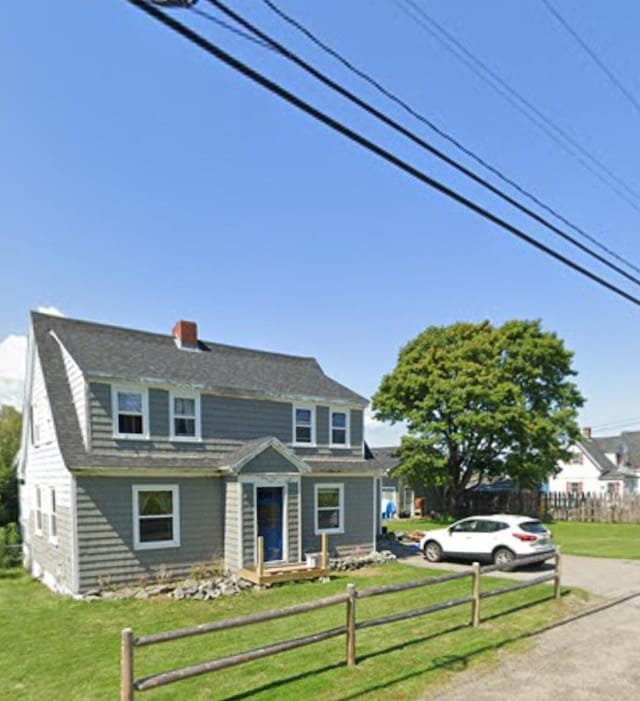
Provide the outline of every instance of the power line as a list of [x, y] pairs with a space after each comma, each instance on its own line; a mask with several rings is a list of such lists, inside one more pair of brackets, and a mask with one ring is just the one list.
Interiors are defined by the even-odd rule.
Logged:
[[318, 109], [242, 62], [171, 16], [151, 5], [145, 0], [127, 0], [127, 1], [196, 45], [228, 66], [323, 124], [391, 164], [431, 188], [439, 192], [534, 247], [635, 305], [640, 307], [640, 299], [630, 294], [537, 240], [520, 229], [435, 179]]
[[271, 0], [263, 0], [264, 4], [286, 22], [304, 35], [313, 43], [338, 61], [353, 73], [364, 80], [411, 115], [479, 164], [553, 216], [612, 257], [635, 271], [640, 273], [640, 268], [630, 261], [609, 248], [534, 195], [462, 143], [415, 109], [405, 101], [386, 88], [379, 82], [325, 43], [306, 27], [297, 20], [283, 11]]
[[256, 44], [264, 48], [271, 48], [269, 45], [242, 31], [207, 12], [200, 9], [192, 5], [188, 7], [192, 12], [214, 23], [228, 31], [237, 35], [248, 41]]
[[617, 422], [597, 425], [591, 427], [593, 431], [610, 430], [610, 429], [619, 428], [640, 424], [640, 417], [633, 419], [628, 419]]
[[[399, 9], [461, 61], [481, 79], [557, 144], [579, 162], [597, 178], [637, 211], [640, 212], [640, 195], [602, 162], [594, 156], [564, 129], [554, 122], [520, 93], [503, 80], [498, 74], [473, 54], [457, 39], [440, 25], [412, 0], [392, 0]], [[610, 180], [604, 177], [602, 173], [606, 174]], [[614, 185], [611, 180], [620, 186]]]
[[253, 34], [260, 40], [306, 71], [318, 80], [410, 140], [488, 190], [573, 245], [635, 284], [640, 285], [640, 280], [583, 244], [532, 210], [526, 207], [519, 202], [452, 158], [360, 98], [303, 60], [291, 51], [227, 6], [219, 0], [207, 0], [228, 17]]
[[565, 30], [578, 44], [607, 77], [610, 81], [636, 110], [640, 113], [640, 104], [633, 94], [628, 90], [611, 70], [607, 66], [604, 62], [559, 12], [554, 7], [548, 0], [542, 0], [543, 4], [551, 15], [558, 21]]

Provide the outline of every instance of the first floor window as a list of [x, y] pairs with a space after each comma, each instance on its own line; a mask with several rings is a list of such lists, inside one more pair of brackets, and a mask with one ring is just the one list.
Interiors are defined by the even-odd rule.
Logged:
[[117, 389], [115, 406], [116, 410], [116, 434], [120, 436], [143, 436], [146, 430], [145, 423], [145, 398], [142, 391], [134, 391]]
[[311, 445], [314, 441], [313, 432], [313, 411], [311, 408], [301, 407], [294, 407], [294, 442], [303, 444], [307, 443]]
[[56, 493], [54, 488], [50, 488], [50, 503], [49, 526], [50, 527], [49, 534], [49, 539], [53, 541], [57, 541], [57, 514]]
[[342, 411], [331, 411], [331, 444], [334, 445], [346, 446], [348, 443], [348, 424], [347, 413]]
[[344, 532], [344, 496], [342, 484], [315, 485], [315, 532], [320, 533], [324, 532], [329, 533], [340, 533]]
[[37, 533], [41, 534], [43, 529], [43, 523], [42, 500], [42, 491], [40, 487], [36, 485], [35, 492], [35, 499], [36, 503], [35, 516], [35, 529]]
[[179, 489], [177, 485], [165, 486], [157, 486], [133, 486], [133, 496], [134, 544], [137, 549], [145, 549], [180, 546], [179, 524]]

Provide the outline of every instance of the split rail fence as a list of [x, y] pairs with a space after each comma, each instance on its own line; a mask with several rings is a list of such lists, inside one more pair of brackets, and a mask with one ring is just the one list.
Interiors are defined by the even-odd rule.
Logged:
[[[482, 600], [554, 580], [554, 598], [560, 598], [561, 574], [561, 558], [557, 551], [553, 571], [524, 581], [482, 592], [480, 585], [481, 575], [506, 569], [505, 566], [491, 565], [482, 567], [476, 562], [466, 571], [421, 579], [413, 582], [375, 587], [357, 591], [355, 585], [349, 583], [344, 593], [274, 611], [267, 611], [135, 638], [132, 628], [123, 629], [121, 636], [121, 701], [133, 701], [135, 692], [143, 692], [178, 681], [220, 670], [341, 636], [346, 637], [346, 665], [357, 665], [356, 646], [356, 631], [426, 615], [466, 604], [471, 604], [470, 626], [477, 627], [480, 623], [480, 604]], [[189, 637], [221, 631], [302, 614], [337, 605], [346, 605], [345, 625], [201, 663], [138, 679], [134, 679], [134, 653], [139, 648]], [[356, 622], [356, 600], [391, 594], [453, 581], [471, 577], [471, 594], [424, 607], [377, 618]], [[519, 565], [539, 563], [544, 557], [535, 556], [518, 561]]]

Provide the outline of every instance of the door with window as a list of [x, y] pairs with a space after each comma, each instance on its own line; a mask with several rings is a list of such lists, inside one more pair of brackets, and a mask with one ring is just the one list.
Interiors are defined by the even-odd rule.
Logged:
[[258, 536], [264, 537], [264, 554], [265, 562], [283, 561], [284, 557], [283, 544], [283, 513], [284, 491], [283, 487], [257, 487], [257, 524]]

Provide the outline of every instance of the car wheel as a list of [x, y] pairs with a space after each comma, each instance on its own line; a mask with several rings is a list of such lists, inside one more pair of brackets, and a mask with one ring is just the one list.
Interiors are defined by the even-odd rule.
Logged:
[[426, 560], [433, 563], [441, 561], [443, 553], [441, 548], [437, 542], [433, 541], [428, 541], [424, 547], [424, 556]]
[[515, 556], [513, 552], [507, 548], [499, 548], [494, 552], [493, 559], [495, 565], [504, 566], [512, 564], [515, 558]]

